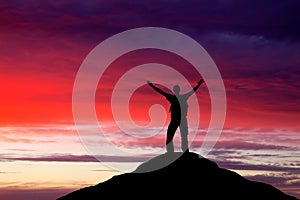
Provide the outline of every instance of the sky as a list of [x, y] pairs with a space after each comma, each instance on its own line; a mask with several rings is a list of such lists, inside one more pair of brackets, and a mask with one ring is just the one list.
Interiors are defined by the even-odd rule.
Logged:
[[[157, 1], [80, 1], [12, 0], [0, 2], [0, 86], [0, 198], [8, 200], [29, 199], [54, 199], [76, 189], [105, 181], [113, 176], [121, 173], [120, 168], [134, 166], [164, 151], [165, 133], [169, 121], [168, 104], [166, 100], [146, 85], [146, 80], [163, 80], [171, 85], [179, 83], [183, 92], [188, 91], [187, 83], [193, 86], [202, 78], [201, 72], [197, 72], [189, 61], [171, 52], [159, 49], [141, 49], [125, 53], [113, 61], [102, 74], [96, 87], [94, 107], [99, 124], [87, 120], [81, 127], [74, 121], [72, 108], [73, 89], [78, 71], [86, 58], [97, 45], [114, 35], [130, 29], [145, 27], [161, 27], [177, 31], [191, 37], [203, 47], [216, 65], [223, 81], [226, 94], [226, 116], [223, 130], [214, 147], [205, 157], [214, 161], [220, 166], [235, 171], [252, 180], [269, 183], [287, 193], [300, 198], [300, 125], [299, 121], [300, 115], [300, 67], [300, 17], [298, 13], [300, 6], [299, 0], [233, 1], [218, 0], [206, 1]], [[190, 150], [199, 153], [211, 120], [211, 101], [209, 84], [203, 84], [189, 102]], [[148, 70], [140, 71], [127, 82], [123, 83], [117, 97], [129, 97], [129, 103], [117, 99], [113, 105], [111, 100], [118, 83], [127, 72], [150, 62]], [[118, 128], [112, 108], [121, 113], [128, 110], [136, 126], [130, 128], [131, 136]], [[187, 82], [178, 80], [174, 74], [152, 69], [153, 63], [159, 63], [175, 69], [186, 78]], [[180, 150], [180, 134], [176, 134], [174, 139], [176, 148]], [[110, 151], [109, 144], [115, 146], [120, 152]], [[138, 88], [129, 96], [128, 92], [133, 86]], [[153, 82], [167, 91], [162, 82]], [[111, 46], [107, 52], [115, 51], [118, 46]], [[98, 134], [99, 125], [104, 135]], [[144, 41], [152, 41], [151, 35]]]

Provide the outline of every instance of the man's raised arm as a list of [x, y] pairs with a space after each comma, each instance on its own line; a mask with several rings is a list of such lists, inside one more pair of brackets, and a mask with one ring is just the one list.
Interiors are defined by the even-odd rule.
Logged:
[[167, 96], [169, 94], [165, 92], [159, 88], [153, 85], [153, 83], [148, 80], [147, 81], [148, 85], [152, 87], [153, 89], [159, 93], [164, 96]]
[[195, 87], [189, 92], [185, 94], [184, 95], [188, 97], [192, 95], [200, 86], [204, 81], [202, 78]]

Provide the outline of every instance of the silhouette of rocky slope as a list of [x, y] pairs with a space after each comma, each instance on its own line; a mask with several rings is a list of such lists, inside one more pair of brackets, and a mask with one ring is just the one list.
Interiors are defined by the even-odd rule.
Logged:
[[[167, 153], [156, 157], [140, 165], [134, 172], [117, 175], [106, 181], [97, 185], [78, 190], [59, 198], [58, 200], [89, 200], [109, 198], [113, 199], [120, 197], [124, 199], [140, 199], [144, 198], [149, 199], [156, 199], [173, 198], [175, 199], [193, 197], [197, 197], [197, 199], [219, 199], [258, 200], [262, 199], [279, 200], [296, 200], [297, 198], [288, 195], [284, 193], [272, 186], [264, 183], [251, 181], [230, 170], [219, 168], [217, 164], [194, 153], [179, 153], [169, 154]], [[168, 163], [173, 159], [178, 157], [178, 159], [166, 166], [165, 163]], [[162, 165], [164, 168], [159, 169]], [[150, 170], [158, 169], [153, 171]]]

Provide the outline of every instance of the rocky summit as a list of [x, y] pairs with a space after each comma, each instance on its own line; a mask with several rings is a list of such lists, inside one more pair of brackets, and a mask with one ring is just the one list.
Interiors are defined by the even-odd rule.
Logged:
[[253, 199], [260, 200], [266, 199], [271, 200], [297, 200], [297, 198], [288, 195], [276, 188], [270, 185], [264, 183], [251, 181], [232, 171], [218, 167], [216, 163], [200, 156], [195, 153], [167, 153], [158, 156], [140, 165], [135, 171], [115, 176], [108, 180], [97, 185], [84, 188], [78, 190], [59, 198], [58, 200], [92, 200], [105, 199], [109, 198], [114, 199], [120, 198], [125, 199], [163, 199], [167, 198], [180, 199], [194, 198], [201, 199], [210, 199], [253, 200]]

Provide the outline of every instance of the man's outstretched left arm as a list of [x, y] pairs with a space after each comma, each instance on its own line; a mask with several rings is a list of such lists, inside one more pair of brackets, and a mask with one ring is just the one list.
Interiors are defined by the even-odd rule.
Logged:
[[150, 86], [156, 91], [162, 95], [166, 97], [169, 95], [169, 94], [165, 92], [159, 88], [154, 85], [153, 84], [153, 83], [148, 80], [147, 81], [148, 85]]

